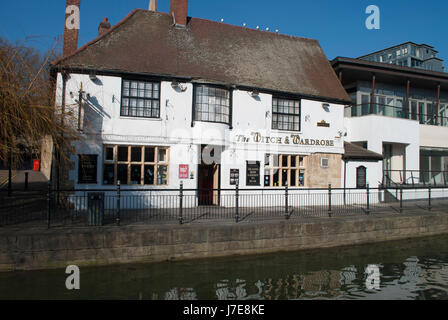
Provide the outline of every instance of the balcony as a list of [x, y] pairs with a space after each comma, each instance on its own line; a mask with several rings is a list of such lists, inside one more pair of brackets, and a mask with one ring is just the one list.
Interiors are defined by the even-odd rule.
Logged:
[[435, 112], [423, 113], [420, 108], [415, 107], [414, 109], [412, 104], [410, 109], [405, 109], [401, 107], [375, 103], [366, 103], [355, 105], [345, 107], [345, 117], [360, 117], [370, 115], [375, 115], [405, 119], [418, 121], [420, 124], [437, 126], [448, 127], [448, 110], [444, 109], [440, 110], [438, 114]]

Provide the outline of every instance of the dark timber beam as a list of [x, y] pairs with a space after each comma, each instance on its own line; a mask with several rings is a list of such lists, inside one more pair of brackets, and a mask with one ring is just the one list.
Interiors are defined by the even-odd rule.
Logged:
[[437, 88], [436, 101], [435, 120], [435, 124], [439, 123], [438, 122], [439, 114], [440, 98], [440, 84], [441, 83], [437, 84]]
[[373, 114], [373, 108], [375, 97], [375, 92], [376, 76], [374, 73], [372, 76], [372, 87], [370, 101], [370, 110], [369, 114]]

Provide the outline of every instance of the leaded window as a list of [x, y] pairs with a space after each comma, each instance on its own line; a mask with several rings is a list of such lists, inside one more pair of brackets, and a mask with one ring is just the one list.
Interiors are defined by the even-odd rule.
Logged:
[[292, 131], [300, 131], [300, 101], [280, 98], [273, 98], [272, 117], [272, 129]]
[[143, 81], [123, 80], [121, 107], [121, 116], [145, 118], [160, 118], [160, 83], [154, 82]]
[[230, 97], [231, 93], [229, 90], [212, 86], [200, 85], [196, 85], [195, 90], [194, 119], [196, 121], [214, 122], [230, 124], [230, 115], [231, 101]]

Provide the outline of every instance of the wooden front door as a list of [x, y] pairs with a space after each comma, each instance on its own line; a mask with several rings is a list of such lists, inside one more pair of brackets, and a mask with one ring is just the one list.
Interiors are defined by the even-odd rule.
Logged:
[[212, 205], [214, 204], [213, 198], [214, 180], [215, 174], [217, 169], [217, 165], [199, 165], [198, 188], [198, 197], [199, 205], [203, 206]]

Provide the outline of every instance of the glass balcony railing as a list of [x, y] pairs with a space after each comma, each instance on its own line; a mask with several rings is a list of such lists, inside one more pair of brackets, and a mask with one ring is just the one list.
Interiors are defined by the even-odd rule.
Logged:
[[448, 127], [448, 117], [444, 115], [448, 115], [448, 112], [444, 111], [438, 114], [432, 113], [420, 113], [415, 110], [411, 110], [400, 107], [374, 103], [374, 104], [366, 103], [364, 104], [347, 106], [345, 112], [345, 117], [360, 117], [370, 115], [377, 115], [419, 121], [420, 124], [432, 125], [437, 126], [443, 126]]
[[383, 179], [382, 186], [406, 185], [419, 186], [417, 185], [432, 186], [448, 186], [448, 171], [435, 171], [413, 170], [383, 170]]

